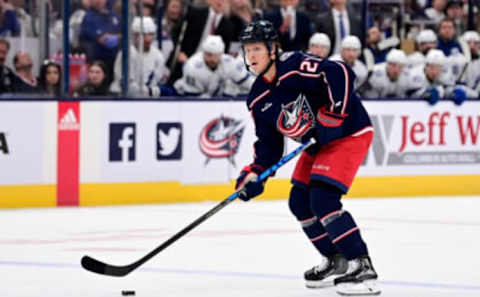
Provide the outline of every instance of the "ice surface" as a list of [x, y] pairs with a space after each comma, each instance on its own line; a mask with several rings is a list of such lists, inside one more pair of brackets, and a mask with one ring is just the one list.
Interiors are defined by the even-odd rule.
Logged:
[[[303, 272], [319, 262], [319, 256], [303, 234], [298, 224], [289, 212], [286, 200], [268, 202], [255, 200], [248, 203], [236, 201], [219, 212], [135, 271], [122, 279], [94, 274], [81, 268], [80, 260], [84, 253], [108, 263], [122, 265], [135, 261], [156, 247], [219, 202], [187, 204], [153, 205], [118, 207], [0, 210], [1, 239], [0, 268], [1, 296], [16, 297], [48, 296], [53, 297], [108, 297], [121, 296], [121, 290], [134, 290], [139, 297], [190, 297], [194, 296], [219, 297], [283, 297], [338, 296], [333, 289], [310, 290], [305, 288], [302, 279]], [[354, 216], [368, 245], [373, 262], [380, 277], [381, 296], [423, 297], [480, 296], [480, 215], [480, 197], [453, 197], [445, 198], [431, 198], [343, 199], [344, 205]]]

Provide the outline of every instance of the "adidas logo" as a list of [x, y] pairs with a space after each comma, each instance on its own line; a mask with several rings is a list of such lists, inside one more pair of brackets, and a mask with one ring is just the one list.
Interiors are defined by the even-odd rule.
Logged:
[[59, 130], [79, 130], [80, 128], [80, 124], [79, 124], [74, 112], [72, 108], [69, 108], [62, 118], [60, 120], [58, 126]]

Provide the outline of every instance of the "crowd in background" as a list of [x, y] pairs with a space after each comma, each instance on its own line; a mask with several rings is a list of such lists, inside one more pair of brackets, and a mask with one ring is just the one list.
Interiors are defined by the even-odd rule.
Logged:
[[[282, 51], [302, 50], [308, 55], [343, 61], [353, 69], [356, 75], [356, 90], [359, 95], [370, 98], [424, 98], [433, 104], [443, 97], [460, 104], [467, 98], [478, 98], [480, 91], [480, 37], [478, 33], [480, 1], [454, 0], [426, 0], [384, 1], [384, 6], [371, 7], [366, 17], [362, 19], [362, 1], [346, 0], [147, 0], [132, 0], [131, 10], [130, 37], [121, 35], [121, 0], [72, 0], [69, 26], [71, 51], [84, 66], [68, 72], [76, 84], [71, 85], [70, 96], [119, 96], [122, 92], [122, 38], [129, 38], [129, 60], [128, 95], [142, 97], [185, 96], [203, 98], [222, 96], [245, 96], [255, 78], [246, 68], [238, 39], [239, 33], [251, 20], [266, 19], [273, 23], [278, 32]], [[46, 96], [62, 96], [62, 70], [61, 59], [50, 58], [38, 65], [38, 73], [34, 73], [34, 61], [29, 50], [19, 48], [13, 49], [11, 40], [38, 37], [38, 8], [33, 0], [0, 0], [0, 94], [40, 94]], [[48, 26], [50, 39], [62, 40], [61, 0], [51, 0]], [[381, 11], [386, 7], [395, 7], [396, 15], [389, 17]], [[11, 62], [6, 61], [7, 53], [13, 50]]]

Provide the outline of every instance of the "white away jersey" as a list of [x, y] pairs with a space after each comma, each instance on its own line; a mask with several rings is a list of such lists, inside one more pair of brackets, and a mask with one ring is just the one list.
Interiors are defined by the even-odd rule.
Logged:
[[409, 89], [408, 84], [408, 80], [409, 72], [405, 68], [396, 81], [392, 81], [388, 76], [387, 71], [387, 63], [379, 63], [374, 66], [372, 75], [369, 80], [370, 87], [366, 90], [363, 96], [369, 98], [385, 98], [390, 97], [405, 98], [407, 90]]
[[243, 88], [249, 89], [254, 81], [254, 77], [246, 70], [244, 66], [236, 63], [233, 57], [226, 54], [222, 54], [220, 63], [215, 70], [210, 69], [205, 62], [203, 56], [203, 52], [198, 52], [189, 58], [185, 64], [183, 70], [183, 76], [174, 83], [175, 90], [181, 95], [200, 97], [206, 98], [210, 97], [227, 96], [234, 96], [237, 94], [228, 94], [226, 89], [227, 81], [229, 80]]

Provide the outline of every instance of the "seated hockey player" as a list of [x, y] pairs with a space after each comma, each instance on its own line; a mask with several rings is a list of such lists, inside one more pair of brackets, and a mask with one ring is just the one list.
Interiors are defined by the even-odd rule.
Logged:
[[341, 49], [340, 54], [333, 55], [328, 59], [332, 60], [336, 60], [345, 62], [346, 64], [350, 66], [356, 75], [355, 87], [362, 86], [366, 80], [368, 75], [368, 70], [364, 63], [359, 60], [361, 52], [361, 45], [360, 40], [355, 36], [351, 35], [344, 38], [341, 43]]
[[462, 39], [468, 44], [470, 50], [471, 60], [460, 73], [458, 79], [459, 83], [463, 83], [472, 91], [466, 95], [471, 98], [478, 98], [480, 93], [480, 35], [475, 31], [467, 31], [462, 35]]
[[324, 259], [323, 263], [305, 272], [306, 285], [310, 288], [320, 288], [335, 285], [339, 294], [350, 295], [376, 295], [381, 292], [376, 286], [377, 274], [374, 269], [365, 243], [351, 214], [342, 208], [341, 197], [348, 191], [359, 167], [366, 156], [373, 137], [373, 129], [368, 115], [361, 102], [353, 91], [355, 73], [343, 62], [319, 58], [300, 52], [289, 52], [280, 54], [278, 36], [272, 24], [266, 20], [249, 23], [240, 36], [247, 68], [257, 76], [248, 97], [247, 106], [253, 118], [257, 139], [254, 145], [254, 161], [242, 169], [236, 184], [240, 199], [246, 201], [261, 194], [264, 188], [264, 182], [257, 182], [257, 176], [280, 159], [283, 153], [285, 136], [301, 143], [313, 137], [317, 143], [300, 155], [293, 173], [289, 206], [307, 236]]
[[255, 79], [244, 67], [237, 67], [233, 57], [224, 53], [225, 46], [220, 36], [210, 34], [202, 44], [202, 50], [198, 52], [188, 59], [183, 68], [183, 76], [174, 83], [174, 88], [179, 95], [206, 98], [228, 96], [233, 96], [234, 94], [225, 93], [226, 80], [230, 80], [244, 88], [249, 89]]
[[409, 74], [407, 96], [414, 98], [426, 98], [431, 105], [436, 103], [441, 99], [451, 99], [454, 103], [458, 105], [462, 104], [467, 97], [467, 93], [470, 91], [467, 86], [455, 85], [455, 80], [452, 76], [451, 72], [445, 69], [444, 65], [447, 60], [443, 52], [437, 49], [431, 49], [428, 53], [425, 59], [425, 65], [420, 65], [412, 69]]
[[[143, 17], [143, 54], [140, 50], [141, 34], [142, 30], [141, 17], [135, 17], [132, 23], [133, 41], [133, 45], [130, 46], [129, 51], [130, 60], [129, 67], [129, 90], [132, 95], [152, 96], [156, 97], [160, 96], [161, 90], [160, 85], [166, 82], [169, 74], [169, 70], [165, 65], [165, 59], [159, 48], [154, 44], [155, 36], [158, 28], [151, 17]], [[113, 93], [121, 93], [122, 65], [122, 53], [120, 50], [116, 58], [114, 68], [114, 79], [110, 88]]]
[[309, 46], [308, 53], [309, 53], [313, 54], [322, 58], [327, 58], [331, 47], [331, 43], [329, 37], [324, 33], [319, 33], [317, 32], [312, 35], [309, 41]]
[[429, 29], [424, 30], [420, 31], [416, 38], [417, 51], [414, 52], [407, 56], [408, 62], [408, 68], [412, 68], [421, 65], [425, 64], [425, 57], [429, 51], [429, 50], [437, 48], [437, 37], [434, 31]]
[[362, 95], [367, 98], [385, 98], [389, 97], [402, 98], [406, 98], [406, 92], [408, 89], [408, 72], [406, 72], [404, 68], [407, 59], [406, 56], [402, 50], [393, 49], [386, 55], [386, 62], [377, 64], [374, 66], [373, 71], [368, 83], [368, 87]]

